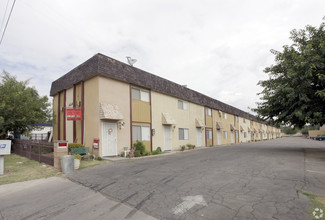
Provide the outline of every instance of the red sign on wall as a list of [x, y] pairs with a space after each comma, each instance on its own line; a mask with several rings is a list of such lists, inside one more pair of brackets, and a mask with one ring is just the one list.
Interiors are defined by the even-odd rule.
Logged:
[[67, 120], [82, 120], [82, 110], [80, 109], [66, 109], [66, 114]]

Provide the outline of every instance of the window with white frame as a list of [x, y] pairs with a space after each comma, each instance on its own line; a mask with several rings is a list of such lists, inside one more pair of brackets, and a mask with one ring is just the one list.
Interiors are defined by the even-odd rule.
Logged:
[[212, 109], [210, 108], [205, 108], [206, 115], [211, 116], [212, 116]]
[[222, 115], [223, 119], [227, 119], [227, 113], [224, 113], [223, 111]]
[[132, 128], [132, 137], [133, 141], [150, 141], [150, 127], [148, 126], [137, 125], [133, 125]]
[[188, 108], [188, 102], [182, 101], [183, 100], [178, 100], [178, 109], [187, 110]]
[[223, 138], [226, 139], [228, 138], [228, 132], [227, 131], [223, 131]]
[[212, 140], [212, 130], [211, 129], [207, 129], [206, 132], [206, 136], [207, 140]]
[[244, 123], [246, 123], [246, 119], [244, 117], [243, 122]]
[[244, 138], [248, 137], [247, 136], [247, 133], [245, 131], [244, 133]]
[[137, 100], [139, 100], [145, 102], [149, 102], [149, 92], [147, 91], [136, 88], [132, 88], [132, 99]]
[[235, 116], [235, 122], [239, 122], [239, 117], [237, 116]]
[[179, 131], [179, 140], [188, 140], [189, 138], [189, 129], [187, 128], [180, 128], [178, 129]]

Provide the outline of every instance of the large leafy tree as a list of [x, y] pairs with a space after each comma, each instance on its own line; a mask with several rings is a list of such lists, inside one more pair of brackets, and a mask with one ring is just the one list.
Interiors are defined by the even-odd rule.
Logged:
[[285, 124], [301, 128], [306, 124], [325, 124], [325, 30], [325, 17], [319, 28], [308, 25], [305, 29], [297, 30], [292, 30], [290, 39], [294, 42], [291, 46], [285, 45], [282, 52], [274, 50], [270, 50], [275, 56], [275, 64], [265, 68], [264, 72], [269, 75], [269, 79], [257, 83], [263, 87], [263, 91], [260, 93], [262, 101], [257, 103], [257, 108], [254, 110], [260, 119], [264, 120], [276, 125]]
[[46, 96], [40, 97], [37, 91], [33, 88], [28, 86], [28, 81], [17, 81], [16, 77], [11, 76], [8, 72], [4, 71], [0, 76], [1, 80], [0, 85], [0, 137], [4, 138], [9, 131], [24, 133], [24, 132], [29, 131], [36, 127], [35, 123], [40, 123], [49, 121], [50, 116], [50, 111], [49, 107], [50, 105]]

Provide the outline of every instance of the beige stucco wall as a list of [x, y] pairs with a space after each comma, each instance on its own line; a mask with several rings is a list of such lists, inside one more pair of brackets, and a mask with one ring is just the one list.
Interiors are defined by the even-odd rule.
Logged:
[[[221, 121], [223, 128], [222, 130], [221, 128], [221, 134], [222, 144], [231, 144], [231, 134], [230, 125], [231, 123], [234, 124], [234, 116], [228, 113], [226, 113], [227, 115], [227, 119], [224, 119], [221, 113]], [[223, 132], [227, 130], [228, 136], [226, 140], [223, 136]], [[235, 132], [233, 132], [234, 140], [235, 142]]]
[[[240, 117], [239, 118], [239, 142], [241, 143], [245, 143], [250, 141], [250, 134], [252, 133], [248, 132], [248, 128], [250, 127], [250, 120], [247, 119], [246, 118], [244, 123], [244, 118]], [[243, 129], [243, 131], [240, 130], [240, 127], [244, 128]], [[246, 138], [244, 135], [245, 131], [246, 133]]]
[[[120, 154], [124, 147], [130, 148], [130, 139], [131, 141], [130, 132], [130, 88], [129, 84], [124, 83], [111, 79], [99, 76], [98, 77], [98, 90], [99, 98], [96, 107], [98, 113], [98, 107], [100, 102], [112, 104], [118, 106], [120, 111], [123, 115], [123, 120], [120, 121], [125, 121], [124, 128], [120, 129], [117, 125], [117, 154]], [[102, 135], [101, 122], [102, 121], [98, 120], [98, 128], [99, 132], [98, 132], [100, 140], [102, 139]], [[102, 155], [101, 148], [101, 140], [100, 142], [100, 149], [99, 154]], [[117, 123], [116, 119], [115, 121], [111, 121], [109, 122]], [[87, 102], [85, 99], [85, 103]], [[110, 120], [106, 120], [104, 121], [108, 121]]]
[[[180, 149], [180, 145], [193, 144], [197, 146], [197, 140], [196, 127], [195, 120], [196, 118], [204, 122], [204, 107], [192, 103], [188, 103], [188, 109], [186, 110], [178, 109], [178, 101], [179, 99], [159, 93], [152, 91], [151, 94], [152, 116], [152, 129], [155, 129], [155, 134], [152, 138], [153, 150], [160, 146], [164, 152], [164, 128], [162, 122], [162, 113], [168, 113], [171, 118], [175, 120], [176, 124], [172, 126], [172, 150], [176, 150]], [[179, 140], [179, 136], [178, 131], [179, 128], [189, 128], [189, 140]], [[201, 128], [201, 142], [203, 146], [205, 142], [205, 132]]]
[[[69, 143], [73, 143], [73, 122], [74, 121], [70, 120], [69, 121], [65, 119], [66, 121], [66, 141], [67, 139]], [[66, 107], [69, 108], [73, 108], [73, 91], [73, 87], [72, 87], [66, 90]], [[72, 105], [70, 105], [71, 103]]]
[[218, 110], [212, 109], [212, 115], [213, 123], [212, 121], [213, 131], [213, 144], [214, 146], [221, 145], [222, 143], [222, 131], [220, 128], [219, 132], [220, 130], [220, 138], [219, 143], [221, 144], [218, 144], [218, 138], [217, 134], [218, 128], [217, 130], [216, 122], [221, 122], [220, 115]]
[[[93, 139], [95, 138], [99, 138], [101, 143], [100, 131], [99, 108], [99, 90], [98, 86], [99, 82], [99, 77], [95, 77], [85, 81], [84, 86], [84, 142], [85, 146], [90, 148], [92, 152], [98, 156], [102, 156], [98, 154], [98, 150], [94, 150], [92, 147]], [[73, 129], [70, 130], [73, 131]]]

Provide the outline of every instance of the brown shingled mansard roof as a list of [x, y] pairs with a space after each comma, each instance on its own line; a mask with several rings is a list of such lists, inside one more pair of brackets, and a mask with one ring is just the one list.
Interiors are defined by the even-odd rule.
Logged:
[[257, 121], [256, 117], [248, 113], [227, 104], [180, 85], [150, 73], [144, 71], [98, 53], [86, 61], [52, 83], [50, 94], [52, 96], [65, 89], [72, 87], [73, 85], [86, 80], [94, 76], [98, 75], [110, 78], [148, 89], [171, 96], [197, 104], [228, 113]]

